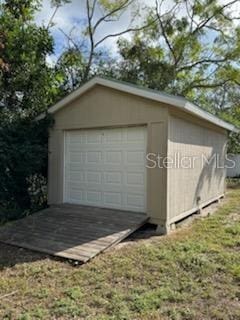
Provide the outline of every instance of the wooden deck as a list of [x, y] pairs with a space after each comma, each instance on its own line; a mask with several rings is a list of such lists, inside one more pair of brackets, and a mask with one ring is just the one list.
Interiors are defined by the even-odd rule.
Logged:
[[83, 262], [87, 262], [98, 254], [110, 247], [118, 243], [135, 231], [148, 221], [147, 216], [143, 214], [130, 212], [81, 206], [69, 205], [63, 205], [49, 208], [33, 215], [6, 225], [0, 228], [0, 242], [16, 246], [46, 253], [52, 255]]

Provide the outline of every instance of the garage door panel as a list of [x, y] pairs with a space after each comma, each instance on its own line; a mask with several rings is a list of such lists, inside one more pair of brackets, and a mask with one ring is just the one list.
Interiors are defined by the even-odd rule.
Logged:
[[69, 151], [68, 154], [68, 160], [67, 158], [68, 163], [72, 163], [76, 162], [77, 163], [82, 163], [82, 165], [85, 161], [85, 153], [83, 152], [75, 152]]
[[113, 184], [116, 185], [121, 186], [122, 184], [123, 179], [122, 178], [122, 172], [119, 172], [115, 171], [117, 172], [111, 171], [113, 172], [105, 172], [104, 175], [104, 181], [105, 183], [110, 185], [111, 187]]
[[106, 150], [104, 154], [104, 164], [109, 165], [121, 165], [123, 161], [123, 152], [120, 150], [113, 151], [111, 150]]
[[82, 190], [74, 190], [76, 189], [72, 190], [70, 188], [68, 198], [70, 202], [79, 203], [85, 202], [84, 201], [84, 192], [86, 191]]
[[101, 184], [102, 182], [102, 172], [90, 171], [88, 172], [86, 172], [86, 183], [91, 184]]
[[146, 141], [146, 136], [144, 131], [140, 132], [139, 129], [139, 127], [134, 127], [136, 128], [129, 128], [126, 132], [127, 136], [126, 138], [128, 142], [130, 142], [137, 143]]
[[109, 206], [115, 206], [113, 207], [119, 206], [117, 207], [121, 208], [123, 204], [122, 198], [122, 194], [119, 192], [105, 192], [103, 193], [104, 205]]
[[103, 193], [92, 190], [72, 190], [71, 195], [69, 199], [73, 202], [77, 204], [96, 206], [102, 207], [113, 208], [117, 209], [135, 211], [142, 212], [142, 208], [144, 204], [143, 198], [144, 194], [131, 194], [115, 192], [105, 192]]
[[70, 171], [68, 176], [66, 178], [66, 182], [71, 182], [84, 183], [86, 179], [85, 178], [85, 172], [83, 171]]
[[142, 127], [136, 127], [134, 128], [126, 128], [99, 130], [89, 130], [70, 132], [66, 132], [65, 147], [65, 189], [64, 193], [65, 197], [65, 202], [126, 210], [146, 212], [146, 170], [145, 165], [146, 143], [146, 128]]
[[144, 166], [145, 164], [145, 153], [141, 150], [135, 150], [131, 151], [127, 151], [126, 154], [126, 160], [127, 164], [138, 165]]
[[127, 185], [132, 186], [145, 186], [145, 175], [143, 173], [139, 172], [140, 173], [135, 172], [131, 172], [126, 174], [127, 181]]
[[96, 183], [88, 183], [84, 182], [84, 183], [77, 182], [73, 182], [71, 181], [66, 183], [66, 187], [70, 190], [70, 192], [73, 190], [77, 190], [88, 191], [86, 190], [93, 191], [98, 191], [96, 192], [102, 191], [102, 184]]
[[98, 164], [98, 163], [101, 164], [102, 160], [102, 153], [99, 149], [99, 151], [88, 151], [86, 154], [86, 159], [87, 163]]
[[89, 130], [86, 136], [86, 144], [97, 144], [97, 145], [101, 144], [103, 137], [103, 131], [95, 131], [95, 130], [93, 131]]
[[108, 144], [116, 143], [120, 143], [124, 140], [123, 139], [122, 129], [117, 129], [113, 130], [108, 131], [107, 129], [104, 135], [105, 143]]
[[102, 193], [101, 191], [91, 190], [86, 190], [86, 200], [88, 203], [101, 204], [102, 202]]
[[77, 180], [73, 181], [67, 180], [65, 183], [66, 188], [68, 191], [75, 190], [96, 190], [111, 192], [111, 191], [116, 192], [136, 194], [142, 193], [141, 194], [145, 193], [145, 186], [143, 185], [131, 185], [123, 183], [121, 184], [113, 183], [109, 183], [103, 182], [105, 183], [92, 182], [88, 182], [85, 180], [82, 182]]
[[80, 136], [78, 131], [71, 131], [66, 137], [67, 146], [73, 146], [75, 144], [81, 144], [85, 143], [86, 136], [83, 131], [81, 135]]
[[80, 150], [84, 150], [83, 149], [84, 144], [78, 143], [76, 143], [68, 142], [67, 148], [68, 150], [68, 152], [77, 153], [79, 153]]

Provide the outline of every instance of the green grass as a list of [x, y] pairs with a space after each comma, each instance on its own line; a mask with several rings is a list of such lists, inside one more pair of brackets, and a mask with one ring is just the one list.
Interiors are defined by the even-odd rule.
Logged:
[[[54, 260], [46, 256], [8, 246], [0, 245], [0, 319], [28, 320], [33, 319], [94, 319], [98, 320], [139, 319], [150, 319], [197, 320], [204, 319], [235, 320], [240, 319], [240, 188], [229, 189], [227, 200], [214, 215], [208, 218], [197, 220], [190, 226], [165, 237], [156, 237], [139, 241], [101, 255], [86, 265], [74, 267], [67, 262]], [[16, 294], [1, 299], [1, 296], [12, 292]]]

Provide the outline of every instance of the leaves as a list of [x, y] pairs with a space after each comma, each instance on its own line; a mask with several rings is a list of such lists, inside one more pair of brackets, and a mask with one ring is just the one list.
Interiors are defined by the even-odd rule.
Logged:
[[[9, 211], [10, 215], [16, 217], [16, 214], [22, 214], [27, 210], [33, 210], [37, 209], [36, 198], [33, 202], [30, 191], [37, 185], [41, 191], [41, 184], [47, 173], [47, 161], [48, 153], [47, 149], [48, 131], [50, 120], [37, 122], [33, 119], [41, 112], [46, 111], [47, 107], [55, 100], [58, 93], [55, 84], [55, 75], [53, 71], [46, 63], [46, 57], [53, 52], [53, 40], [46, 28], [37, 26], [34, 22], [34, 13], [39, 7], [39, 2], [31, 0], [26, 1], [6, 0], [0, 7], [0, 126], [0, 210]], [[42, 192], [38, 198], [43, 205]], [[36, 176], [42, 178], [37, 182]], [[34, 209], [32, 206], [34, 201]]]
[[3, 208], [15, 211], [18, 210], [22, 213], [26, 210], [31, 210], [31, 199], [29, 191], [32, 187], [30, 178], [37, 174], [46, 176], [47, 168], [47, 150], [48, 128], [52, 120], [46, 119], [38, 122], [27, 119], [10, 122], [2, 117], [1, 122], [2, 126], [0, 130], [0, 160], [1, 164], [0, 173], [0, 208]]
[[48, 106], [55, 99], [52, 89], [52, 84], [54, 81], [54, 72], [46, 63], [46, 57], [53, 53], [53, 40], [48, 30], [44, 27], [38, 27], [34, 22], [34, 18], [33, 14], [38, 7], [38, 1], [25, 1], [7, 0], [0, 8], [0, 30], [1, 40], [0, 55], [1, 59], [0, 88], [0, 100], [6, 109], [11, 110], [15, 110], [16, 114], [21, 113], [23, 109], [26, 115], [33, 116], [45, 110]]
[[51, 0], [51, 5], [54, 7], [58, 7], [71, 2], [71, 0]]
[[[217, 0], [192, 1], [188, 0], [180, 0], [167, 9], [162, 9], [164, 1], [156, 1], [157, 5], [155, 9], [150, 8], [145, 21], [154, 20], [154, 15], [157, 15], [157, 19], [149, 29], [140, 32], [129, 41], [119, 40], [119, 49], [122, 59], [121, 63], [118, 67], [116, 73], [120, 78], [138, 83], [141, 82], [149, 87], [170, 92], [176, 94], [184, 95], [197, 103], [201, 102], [206, 109], [212, 110], [224, 107], [225, 103], [221, 101], [217, 102], [214, 96], [217, 90], [223, 89], [227, 83], [239, 91], [240, 58], [239, 35], [239, 26], [229, 20], [233, 13], [231, 9], [235, 1], [228, 1], [221, 5]], [[156, 56], [156, 52], [162, 53]]]
[[55, 77], [58, 82], [61, 89], [62, 93], [65, 93], [70, 92], [77, 88], [82, 81], [84, 74], [86, 66], [86, 60], [80, 50], [74, 48], [70, 48], [64, 52], [63, 53], [60, 57], [56, 66], [56, 73]]

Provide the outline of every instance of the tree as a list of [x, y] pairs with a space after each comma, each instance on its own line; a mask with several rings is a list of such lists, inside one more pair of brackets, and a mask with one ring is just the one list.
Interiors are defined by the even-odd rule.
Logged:
[[86, 66], [86, 60], [83, 55], [79, 48], [71, 47], [69, 44], [69, 48], [62, 53], [59, 58], [56, 64], [55, 68], [56, 76], [59, 80], [60, 85], [61, 89], [61, 95], [63, 96], [77, 88], [81, 83], [83, 79]]
[[39, 9], [40, 2], [36, 0], [6, 0], [0, 7], [0, 103], [2, 107], [2, 113], [11, 112], [11, 117], [16, 115], [33, 116], [46, 109], [49, 104], [53, 101], [58, 87], [54, 85], [53, 72], [46, 62], [46, 57], [53, 52], [53, 40], [46, 27], [37, 27], [34, 21], [34, 12]]
[[[48, 149], [47, 151], [48, 133], [48, 129], [52, 119], [45, 119], [38, 122], [33, 121], [29, 118], [25, 118], [17, 121], [9, 121], [1, 122], [0, 131], [0, 161], [1, 165], [0, 170], [0, 222], [2, 219], [1, 210], [9, 218], [20, 216], [27, 212], [38, 209], [46, 205], [46, 197], [44, 194], [46, 186], [47, 165]], [[30, 190], [35, 190], [31, 195]]]
[[[240, 128], [240, 107], [239, 103], [240, 99], [240, 94], [239, 90], [234, 90], [234, 88], [230, 88], [229, 92], [228, 93], [228, 98], [233, 106], [224, 109], [219, 112], [219, 116], [225, 120], [233, 124], [238, 128]], [[231, 133], [230, 136], [228, 147], [228, 152], [234, 154], [240, 154], [240, 133]]]
[[[145, 22], [147, 23], [138, 25], [141, 6], [138, 0], [85, 0], [86, 19], [85, 23], [86, 27], [83, 28], [81, 34], [73, 36], [73, 29], [67, 34], [63, 29], [59, 29], [65, 36], [68, 41], [68, 46], [65, 52], [61, 56], [57, 64], [58, 69], [66, 70], [67, 77], [66, 75], [63, 82], [66, 86], [66, 79], [69, 79], [69, 90], [73, 90], [74, 88], [87, 81], [93, 74], [97, 73], [104, 68], [105, 64], [108, 64], [111, 55], [104, 49], [104, 45], [108, 39], [115, 38], [128, 33], [132, 33], [149, 28], [153, 21]], [[127, 12], [131, 12], [132, 18], [130, 22], [123, 30], [116, 32], [110, 32], [100, 36], [102, 26], [112, 23], [108, 26], [112, 29], [112, 24], [118, 21]]]
[[152, 21], [152, 27], [134, 35], [131, 40], [119, 39], [119, 48], [122, 60], [115, 72], [121, 79], [145, 85], [154, 89], [164, 90], [176, 94], [183, 95], [215, 113], [215, 106], [222, 109], [229, 101], [227, 91], [230, 87], [239, 90], [240, 82], [240, 28], [238, 22], [239, 18], [233, 10], [233, 5], [237, 4], [238, 0], [226, 1], [222, 4], [217, 0], [175, 0], [171, 8], [164, 9], [167, 5], [166, 0], [156, 0], [154, 9], [150, 8], [146, 19], [148, 23]]
[[[53, 52], [53, 40], [46, 27], [38, 27], [34, 21], [34, 14], [41, 2], [32, 0], [6, 0], [0, 6], [0, 161], [1, 165], [0, 172], [0, 219], [3, 211], [5, 219], [21, 215], [26, 211], [35, 210], [37, 205], [41, 206], [45, 204], [41, 191], [46, 184], [47, 162], [48, 153], [47, 146], [48, 129], [51, 121], [46, 119], [39, 122], [35, 121], [36, 115], [45, 110], [55, 100], [58, 90], [54, 72], [46, 63], [46, 57]], [[40, 186], [39, 181], [43, 181], [45, 183]], [[35, 198], [39, 194], [39, 201]]]

